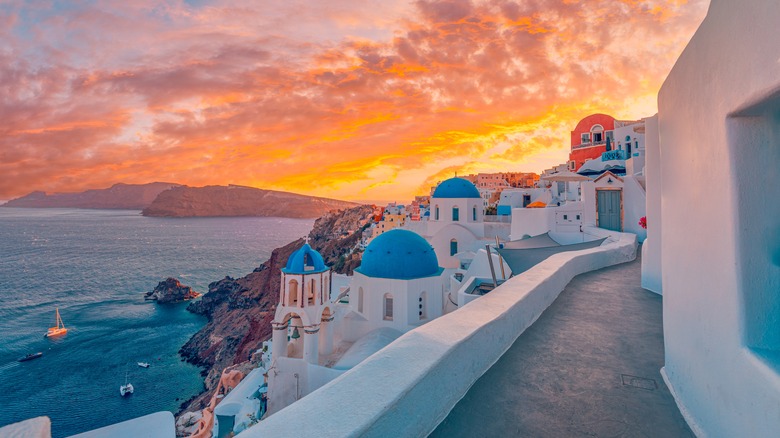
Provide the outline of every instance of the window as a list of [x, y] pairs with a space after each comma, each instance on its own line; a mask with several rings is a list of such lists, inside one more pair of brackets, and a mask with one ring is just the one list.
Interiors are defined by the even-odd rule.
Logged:
[[452, 210], [452, 220], [455, 221], [459, 221], [459, 208], [457, 207], [453, 207]]
[[450, 255], [453, 256], [458, 252], [458, 244], [457, 240], [453, 238], [450, 243]]
[[740, 202], [735, 215], [734, 237], [738, 253], [735, 257], [737, 285], [736, 295], [740, 303], [743, 343], [776, 371], [780, 373], [780, 295], [778, 286], [780, 282], [780, 230], [777, 219], [780, 215], [780, 203], [767, 201], [767, 194], [776, 192], [780, 179], [777, 164], [780, 160], [780, 148], [778, 144], [780, 133], [780, 92], [776, 92], [761, 101], [730, 115], [727, 124], [729, 157], [734, 174], [739, 176], [732, 184]]
[[393, 298], [391, 294], [388, 293], [384, 295], [383, 304], [383, 319], [391, 321], [393, 320]]
[[581, 136], [581, 143], [584, 144], [589, 143], [590, 141], [590, 134], [589, 132], [587, 133], [582, 133]]
[[564, 214], [563, 217], [564, 220], [568, 220], [568, 215]]
[[314, 305], [315, 303], [315, 294], [316, 284], [315, 279], [311, 279], [308, 294], [308, 305]]
[[358, 290], [357, 305], [357, 309], [359, 313], [363, 313], [364, 292], [362, 287], [361, 286]]
[[601, 125], [597, 124], [592, 127], [590, 131], [591, 131], [592, 139], [594, 143], [598, 143], [604, 141], [603, 135], [604, 129]]
[[473, 207], [472, 215], [473, 217], [473, 221], [476, 222], [477, 220], [477, 208], [475, 207]]
[[419, 300], [418, 309], [419, 319], [422, 320], [427, 318], [426, 311], [426, 293], [427, 292], [423, 291], [420, 296], [418, 302]]
[[298, 284], [297, 280], [293, 279], [289, 281], [288, 294], [288, 305], [295, 306], [298, 302]]
[[435, 220], [439, 221], [439, 208], [437, 204], [435, 207]]

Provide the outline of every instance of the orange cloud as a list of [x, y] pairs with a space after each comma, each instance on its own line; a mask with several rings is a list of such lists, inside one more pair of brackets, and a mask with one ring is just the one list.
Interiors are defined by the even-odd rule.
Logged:
[[431, 0], [354, 3], [345, 0], [313, 3], [293, 0], [270, 8], [234, 7], [214, 0], [198, 7], [180, 3], [111, 3], [53, 11], [23, 3], [0, 5], [0, 65], [0, 188], [0, 199], [18, 196], [34, 190], [71, 191], [123, 182], [173, 181], [193, 185], [234, 183], [351, 199], [404, 199], [419, 193], [438, 178], [451, 173], [508, 170], [537, 171], [566, 160], [568, 131], [584, 116], [599, 111], [623, 118], [636, 118], [653, 114], [657, 89], [705, 12], [706, 2], [671, 0], [597, 0], [592, 2]]

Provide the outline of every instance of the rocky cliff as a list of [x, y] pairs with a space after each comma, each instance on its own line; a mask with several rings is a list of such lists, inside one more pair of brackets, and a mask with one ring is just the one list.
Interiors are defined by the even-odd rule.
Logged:
[[[275, 249], [269, 259], [251, 273], [238, 279], [228, 277], [210, 284], [208, 292], [200, 299], [189, 304], [188, 310], [208, 317], [208, 323], [181, 348], [180, 353], [186, 360], [204, 368], [206, 390], [210, 390], [217, 383], [222, 368], [248, 360], [250, 355], [271, 335], [270, 323], [274, 316], [275, 306], [278, 302], [281, 276], [280, 270], [286, 263], [289, 256], [303, 244], [302, 238], [283, 247]], [[350, 274], [360, 263], [360, 251], [356, 248], [365, 229], [371, 221], [372, 207], [364, 205], [329, 213], [317, 219], [310, 234], [310, 244], [322, 254], [327, 264], [333, 266], [336, 272]], [[188, 410], [200, 409], [207, 393], [189, 402]]]
[[131, 209], [140, 210], [150, 205], [160, 193], [177, 186], [179, 184], [160, 182], [144, 184], [126, 184], [118, 183], [106, 189], [95, 189], [77, 193], [60, 193], [50, 194], [40, 191], [33, 192], [23, 197], [12, 200], [2, 205], [2, 207], [45, 208], [76, 208], [99, 209]]
[[158, 284], [152, 291], [148, 292], [144, 296], [144, 300], [154, 300], [161, 304], [176, 303], [191, 300], [202, 295], [194, 291], [191, 287], [181, 284], [178, 279], [170, 277], [165, 280], [158, 283]]
[[250, 187], [230, 185], [231, 186], [179, 187], [160, 194], [143, 212], [143, 216], [173, 217], [255, 216], [303, 218], [317, 218], [331, 210], [336, 210], [357, 206], [354, 203], [326, 198], [315, 197], [286, 192], [260, 189]]

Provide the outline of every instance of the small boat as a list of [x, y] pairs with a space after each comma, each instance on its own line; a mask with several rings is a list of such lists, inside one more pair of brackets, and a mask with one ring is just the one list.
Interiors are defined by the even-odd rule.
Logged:
[[136, 364], [140, 367], [145, 368], [149, 368], [150, 364], [148, 363], [143, 362], [139, 362]]
[[123, 397], [131, 394], [134, 392], [134, 388], [132, 384], [127, 382], [127, 372], [126, 375], [125, 384], [120, 386], [120, 393]]
[[42, 352], [38, 352], [36, 353], [30, 353], [23, 357], [18, 359], [19, 362], [23, 362], [31, 360], [38, 358], [40, 358], [43, 354]]
[[65, 327], [57, 307], [56, 312], [56, 327], [50, 327], [44, 337], [53, 337], [63, 335], [67, 333], [68, 329]]

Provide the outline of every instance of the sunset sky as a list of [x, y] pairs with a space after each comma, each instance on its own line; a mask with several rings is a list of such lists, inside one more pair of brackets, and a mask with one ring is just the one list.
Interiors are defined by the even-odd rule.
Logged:
[[481, 171], [539, 171], [568, 159], [569, 133], [579, 119], [598, 111], [623, 119], [635, 119], [655, 114], [657, 89], [705, 14], [709, 1], [686, 0], [516, 0], [324, 1], [295, 0], [247, 2], [197, 1], [65, 1], [61, 2], [0, 0], [0, 199], [10, 199], [37, 190], [59, 192], [108, 187], [114, 183], [176, 182], [189, 185], [238, 184], [352, 200], [407, 201], [444, 177]]

